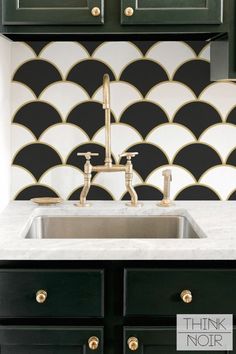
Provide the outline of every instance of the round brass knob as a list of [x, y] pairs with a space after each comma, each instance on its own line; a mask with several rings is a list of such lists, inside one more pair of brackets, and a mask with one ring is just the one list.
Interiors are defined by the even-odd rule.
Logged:
[[99, 339], [95, 336], [93, 336], [89, 338], [88, 341], [88, 345], [91, 350], [96, 350], [98, 348], [99, 344]]
[[181, 298], [184, 303], [191, 303], [192, 301], [192, 294], [190, 290], [183, 290], [180, 295]]
[[134, 12], [134, 9], [131, 7], [127, 7], [124, 11], [125, 16], [129, 17], [133, 16]]
[[93, 7], [91, 11], [92, 16], [96, 17], [100, 16], [101, 12], [100, 8], [98, 7]]
[[44, 303], [46, 301], [47, 297], [47, 292], [44, 290], [39, 290], [38, 292], [37, 290], [36, 297], [36, 301], [39, 303]]
[[127, 342], [128, 346], [128, 347], [131, 351], [135, 351], [138, 350], [139, 344], [138, 339], [135, 337], [130, 337]]

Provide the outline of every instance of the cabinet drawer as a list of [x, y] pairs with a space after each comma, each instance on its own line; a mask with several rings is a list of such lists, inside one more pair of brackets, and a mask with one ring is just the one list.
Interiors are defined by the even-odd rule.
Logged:
[[104, 283], [104, 270], [92, 270], [87, 270], [28, 270], [13, 271], [9, 270], [0, 271], [0, 318], [18, 317], [22, 318], [35, 317], [102, 317], [104, 313]]
[[223, 0], [147, 0], [121, 0], [122, 9], [121, 14], [121, 23], [124, 25], [174, 25], [178, 24], [183, 25], [183, 24], [190, 25], [195, 24], [197, 25], [204, 24], [208, 25], [213, 24], [221, 24], [223, 19]]
[[[236, 313], [236, 304], [235, 300], [236, 290], [236, 270], [226, 269], [228, 270], [194, 269], [126, 269], [124, 275], [124, 315], [129, 316], [137, 316], [141, 315], [154, 316], [174, 316], [182, 313], [186, 314], [191, 313]], [[190, 290], [192, 297], [192, 301], [188, 303], [184, 302], [180, 295], [185, 290]], [[187, 296], [183, 300], [190, 300]]]
[[95, 338], [97, 345], [95, 352], [98, 354], [103, 354], [103, 327], [81, 327], [77, 326], [69, 327], [30, 326], [0, 326], [0, 350], [2, 354], [34, 354], [50, 354], [54, 353], [61, 354], [84, 354], [93, 353], [88, 344]]
[[[129, 347], [130, 339], [135, 340], [137, 349], [135, 351], [136, 354], [159, 354], [157, 353], [166, 354], [185, 354], [183, 353], [192, 354], [201, 353], [201, 351], [176, 351], [176, 327], [151, 327], [141, 326], [139, 327], [124, 327], [124, 354], [131, 354], [132, 352]], [[219, 353], [223, 354], [236, 353], [236, 350], [230, 351], [219, 351], [219, 348], [210, 351], [205, 349], [202, 353], [209, 354], [215, 354]], [[236, 333], [234, 327], [233, 337], [233, 341], [235, 341]]]
[[[104, 16], [104, 5], [103, 0], [2, 0], [2, 21], [4, 25], [78, 25], [102, 25]], [[95, 8], [98, 12], [93, 13]]]

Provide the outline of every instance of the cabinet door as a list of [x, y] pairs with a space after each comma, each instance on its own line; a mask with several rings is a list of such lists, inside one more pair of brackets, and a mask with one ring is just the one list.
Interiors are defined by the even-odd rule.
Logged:
[[[129, 349], [128, 344], [129, 338], [133, 337], [137, 338], [138, 342], [138, 348], [133, 348], [136, 354], [159, 354], [157, 353], [166, 354], [183, 354], [187, 353], [192, 354], [202, 353], [209, 354], [220, 354], [218, 353], [227, 354], [231, 353], [235, 354], [236, 350], [230, 351], [231, 352], [225, 351], [177, 351], [176, 348], [176, 329], [173, 327], [124, 327], [124, 354], [131, 354], [133, 351]], [[234, 341], [235, 339], [235, 333], [234, 335]]]
[[[45, 327], [14, 327], [10, 326], [8, 327], [0, 327], [0, 350], [1, 354], [56, 354], [90, 354], [93, 352], [97, 354], [103, 354], [103, 329], [100, 327], [87, 328], [83, 327]], [[88, 343], [89, 339], [94, 336], [99, 339], [98, 348], [95, 350], [91, 350]]]
[[4, 25], [99, 25], [103, 23], [103, 4], [104, 0], [2, 0], [3, 13], [2, 18]]
[[148, 25], [163, 24], [161, 25], [170, 24], [218, 24], [222, 23], [222, 12], [223, 10], [222, 5], [223, 1], [219, 0], [121, 0], [122, 4], [121, 23], [127, 25]]

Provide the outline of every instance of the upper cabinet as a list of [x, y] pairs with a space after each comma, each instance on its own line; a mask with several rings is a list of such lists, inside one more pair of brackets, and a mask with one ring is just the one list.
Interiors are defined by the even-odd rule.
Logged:
[[99, 25], [103, 24], [104, 11], [103, 0], [2, 0], [2, 19], [3, 25]]
[[222, 0], [121, 0], [122, 4], [121, 19], [121, 23], [125, 25], [146, 25], [189, 24], [221, 24], [223, 16]]

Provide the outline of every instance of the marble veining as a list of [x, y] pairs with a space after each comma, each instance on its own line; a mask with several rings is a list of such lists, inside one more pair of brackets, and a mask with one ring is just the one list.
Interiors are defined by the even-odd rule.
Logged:
[[[28, 201], [14, 201], [0, 215], [0, 260], [7, 260], [133, 260], [194, 260], [213, 259], [217, 260], [236, 259], [236, 202], [232, 201], [223, 202], [219, 201], [179, 201], [169, 208], [160, 208], [154, 201], [143, 202], [143, 208], [128, 208], [124, 202], [104, 201], [97, 201], [93, 203], [91, 208], [81, 208], [75, 207], [74, 202], [66, 202], [60, 205], [40, 207]], [[63, 215], [73, 216], [80, 215], [88, 216], [129, 215], [141, 216], [146, 215], [154, 216], [167, 215], [182, 215], [188, 218], [194, 228], [200, 235], [200, 239], [82, 239], [25, 239], [26, 232], [33, 218], [37, 216], [48, 215], [56, 216]]]

